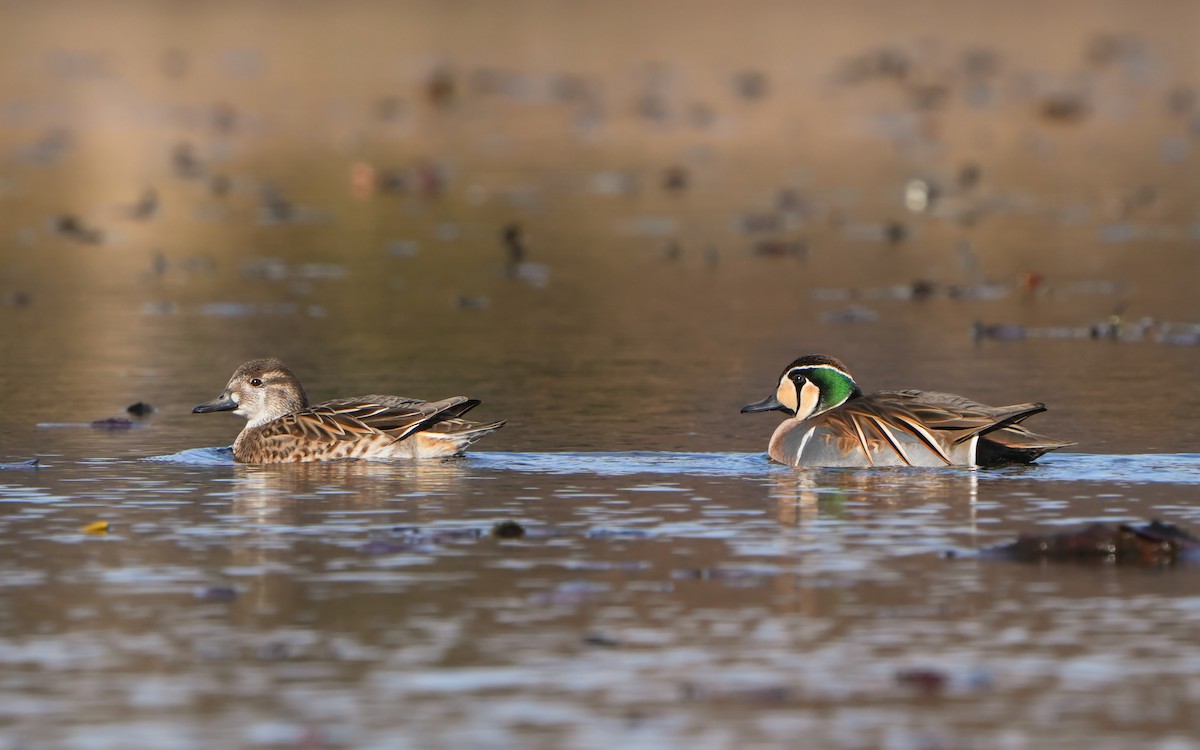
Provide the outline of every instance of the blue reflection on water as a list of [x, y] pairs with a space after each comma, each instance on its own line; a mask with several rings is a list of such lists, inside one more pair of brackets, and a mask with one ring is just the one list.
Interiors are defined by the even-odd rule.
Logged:
[[[480, 452], [451, 460], [464, 468], [537, 474], [618, 476], [640, 474], [668, 474], [698, 476], [759, 476], [796, 470], [768, 462], [763, 453], [693, 453], [638, 451], [629, 452]], [[979, 471], [980, 478], [997, 479], [1023, 478], [1050, 481], [1091, 481], [1096, 482], [1189, 484], [1200, 483], [1200, 454], [1148, 454], [1110, 455], [1062, 453], [1044, 457], [1034, 464]], [[200, 448], [185, 450], [175, 454], [153, 457], [146, 460], [201, 466], [233, 465], [232, 451], [228, 448]], [[937, 469], [821, 469], [825, 473], [835, 472], [942, 473], [956, 473], [974, 470], [961, 468]]]

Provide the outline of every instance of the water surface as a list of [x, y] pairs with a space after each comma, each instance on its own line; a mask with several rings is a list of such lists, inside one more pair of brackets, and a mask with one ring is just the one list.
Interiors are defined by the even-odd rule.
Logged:
[[[1198, 530], [1200, 335], [1195, 6], [1128, 3], [815, 5], [691, 3], [323, 4], [20, 4], [0, 3], [0, 465], [0, 528], [0, 749], [565, 747], [1082, 748], [1200, 747], [1197, 570], [1012, 563], [973, 554], [1026, 533], [1155, 518]], [[927, 387], [998, 404], [1045, 401], [1029, 427], [1078, 444], [1025, 468], [794, 471], [767, 463], [764, 450], [777, 416], [737, 412], [772, 390], [785, 363], [813, 351], [844, 357], [865, 389]], [[469, 456], [445, 461], [242, 467], [228, 456], [239, 418], [189, 412], [218, 393], [238, 363], [270, 354], [290, 363], [315, 401], [363, 393], [479, 397], [478, 418], [509, 421]], [[125, 412], [136, 401], [157, 407], [143, 419]]]

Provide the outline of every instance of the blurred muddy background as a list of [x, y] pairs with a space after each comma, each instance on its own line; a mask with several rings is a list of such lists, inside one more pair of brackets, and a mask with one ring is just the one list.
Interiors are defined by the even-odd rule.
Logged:
[[[1032, 530], [1161, 518], [1196, 530], [1200, 331], [1200, 4], [1192, 2], [229, 2], [0, 2], [0, 467], [38, 456], [42, 467], [0, 470], [0, 748], [773, 747], [886, 748], [1198, 748], [1195, 562], [1141, 569], [978, 560], [973, 552]], [[1080, 443], [1023, 471], [797, 472], [768, 467], [763, 453], [776, 416], [738, 415], [739, 406], [767, 394], [785, 363], [809, 351], [844, 357], [865, 389], [922, 386], [997, 403], [1047, 401], [1031, 428]], [[235, 416], [190, 414], [246, 359], [272, 354], [289, 361], [315, 399], [379, 392], [433, 398], [464, 393], [484, 400], [476, 416], [510, 422], [465, 459], [416, 465], [233, 466], [219, 451], [242, 425]]]
[[172, 412], [157, 439], [219, 441], [231, 425], [219, 419], [172, 419], [218, 388], [241, 360], [272, 353], [292, 363], [316, 397], [385, 389], [429, 398], [466, 391], [514, 422], [494, 443], [508, 448], [756, 449], [769, 426], [736, 414], [797, 354], [819, 350], [846, 358], [866, 388], [918, 386], [964, 392], [986, 401], [1050, 401], [1043, 429], [1078, 433], [1084, 450], [1159, 450], [1198, 445], [1194, 429], [1160, 430], [1162, 411], [1192, 411], [1200, 324], [1197, 247], [1200, 240], [1197, 9], [1192, 3], [1058, 3], [1038, 9], [981, 3], [757, 3], [507, 3], [43, 3], [1, 2], [0, 13], [0, 318], [8, 409], [73, 409], [92, 419], [130, 400], [151, 400]]

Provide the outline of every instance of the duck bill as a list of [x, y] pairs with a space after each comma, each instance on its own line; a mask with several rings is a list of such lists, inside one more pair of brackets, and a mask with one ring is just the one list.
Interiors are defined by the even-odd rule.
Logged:
[[193, 413], [205, 413], [237, 410], [238, 404], [233, 400], [227, 391], [214, 400], [200, 404], [194, 407]]
[[748, 413], [778, 410], [789, 412], [792, 411], [779, 401], [774, 393], [760, 401], [746, 405], [741, 408], [741, 413]]

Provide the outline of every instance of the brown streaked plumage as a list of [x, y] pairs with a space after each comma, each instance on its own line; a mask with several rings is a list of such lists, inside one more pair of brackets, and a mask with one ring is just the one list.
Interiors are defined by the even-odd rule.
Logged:
[[1035, 434], [1018, 423], [1046, 409], [1042, 403], [1027, 403], [994, 408], [954, 394], [913, 390], [885, 391], [864, 395], [841, 361], [824, 355], [811, 355], [797, 359], [783, 371], [775, 392], [762, 401], [742, 407], [742, 412], [780, 410], [790, 415], [776, 429], [769, 442], [768, 453], [777, 462], [795, 467], [950, 466], [995, 466], [1010, 463], [1030, 463], [1045, 452], [1073, 444]]
[[220, 397], [194, 407], [193, 412], [233, 411], [249, 420], [233, 444], [234, 459], [243, 463], [305, 462], [365, 458], [421, 458], [458, 455], [479, 439], [503, 426], [506, 422], [474, 423], [460, 417], [481, 402], [460, 395], [432, 402], [390, 395], [373, 395], [333, 400], [311, 406], [299, 380], [279, 359], [269, 358], [250, 361], [237, 368]]

